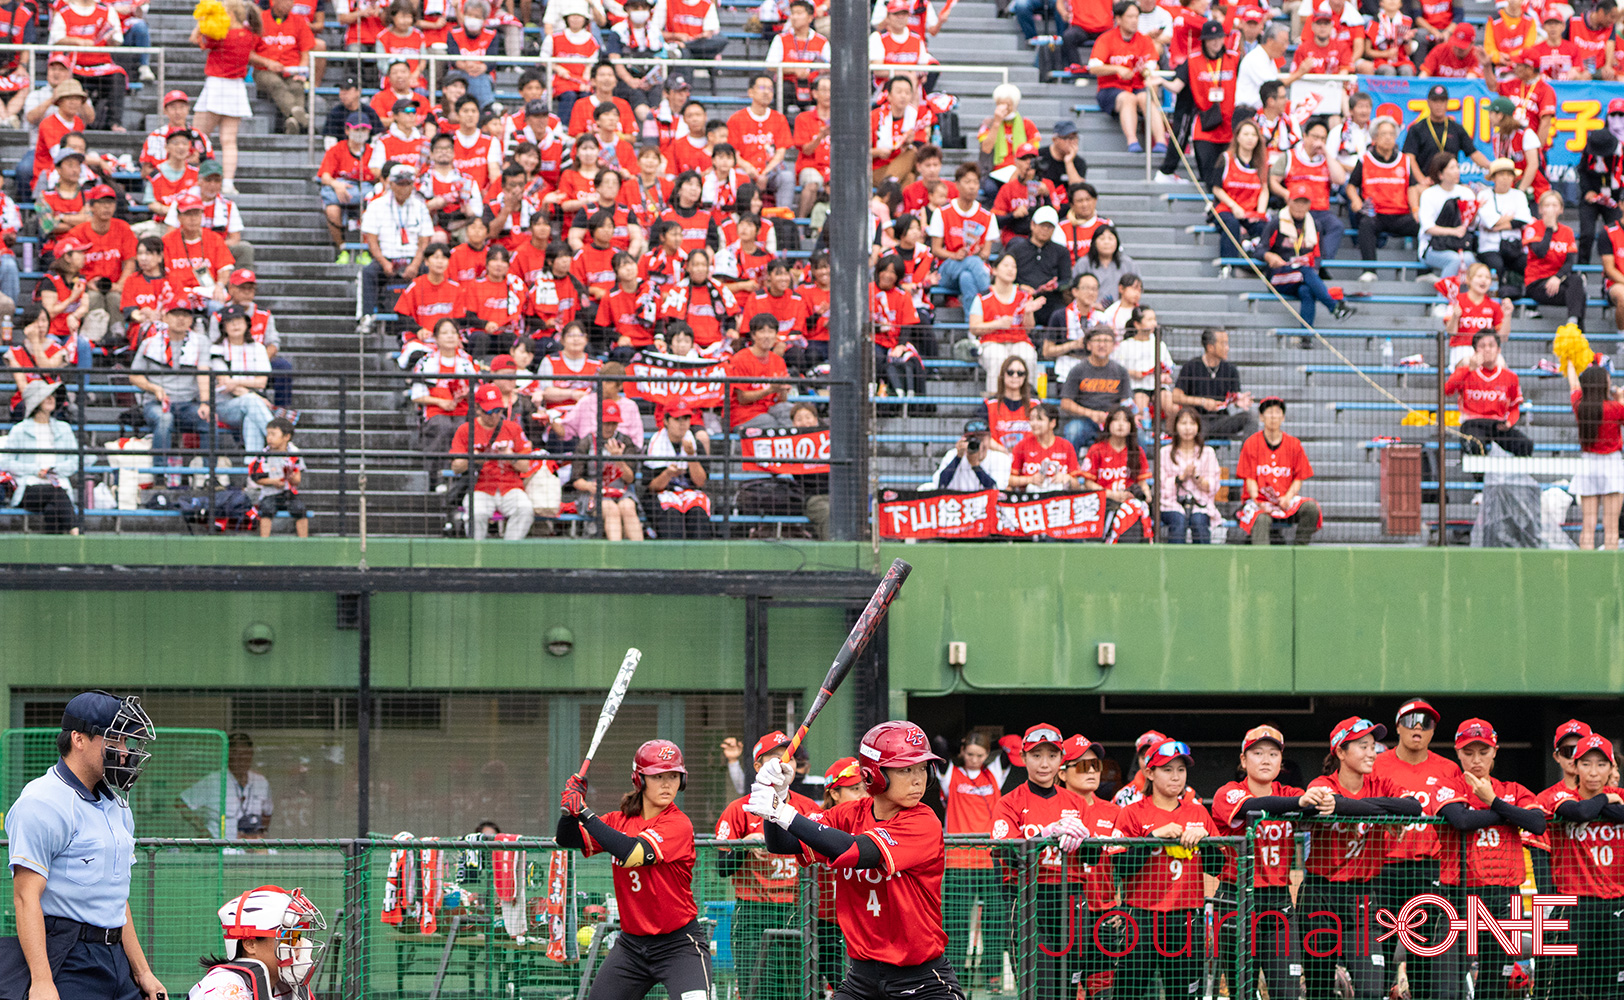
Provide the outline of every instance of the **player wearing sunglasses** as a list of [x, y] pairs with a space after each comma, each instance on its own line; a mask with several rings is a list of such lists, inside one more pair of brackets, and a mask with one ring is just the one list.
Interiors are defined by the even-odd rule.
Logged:
[[[1082, 900], [1072, 902], [1079, 932], [1074, 939], [1074, 947], [1079, 950], [1079, 982], [1085, 985], [1096, 974], [1114, 970], [1117, 960], [1113, 953], [1120, 953], [1125, 935], [1124, 922], [1120, 916], [1113, 916], [1100, 923], [1099, 918], [1116, 905], [1118, 898], [1109, 856], [1111, 850], [1105, 849], [1098, 860], [1083, 866], [1086, 889], [1086, 907]], [[1081, 735], [1073, 735], [1064, 742], [1061, 779], [1066, 789], [1076, 794], [1084, 802], [1083, 825], [1090, 837], [1109, 838], [1113, 836], [1120, 807], [1097, 794], [1103, 775], [1104, 760], [1100, 747]], [[1100, 941], [1095, 941], [1096, 926]]]

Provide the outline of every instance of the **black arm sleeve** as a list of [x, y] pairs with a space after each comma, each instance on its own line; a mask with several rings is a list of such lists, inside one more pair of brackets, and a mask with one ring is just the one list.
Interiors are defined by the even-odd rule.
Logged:
[[996, 480], [983, 468], [979, 464], [972, 467], [972, 469], [984, 489], [993, 489], [997, 488]]
[[1624, 822], [1624, 805], [1609, 802], [1600, 809], [1600, 818], [1612, 822]]
[[1570, 252], [1565, 256], [1561, 265], [1556, 273], [1555, 277], [1565, 280], [1572, 272], [1573, 267], [1576, 260], [1576, 253]]
[[1422, 815], [1422, 809], [1418, 800], [1401, 797], [1371, 797], [1358, 799], [1336, 796], [1335, 803], [1335, 811], [1336, 815], [1361, 816], [1392, 815]]
[[1589, 799], [1565, 801], [1556, 807], [1556, 818], [1568, 822], [1590, 822], [1599, 818], [1603, 806], [1609, 804], [1605, 796], [1598, 795]]
[[1536, 808], [1532, 809], [1516, 806], [1504, 799], [1496, 798], [1490, 809], [1513, 825], [1536, 835], [1544, 833], [1548, 821], [1542, 811]]
[[1248, 799], [1244, 804], [1244, 811], [1248, 816], [1266, 812], [1272, 814], [1295, 813], [1302, 813], [1306, 811], [1299, 801], [1299, 797], [1293, 796], [1259, 796]]
[[1419, 800], [1407, 797], [1398, 797], [1371, 797], [1364, 801], [1375, 803], [1385, 814], [1396, 815], [1423, 816], [1423, 808]]
[[1529, 257], [1545, 257], [1548, 253], [1551, 240], [1554, 233], [1547, 229], [1546, 235], [1538, 241], [1526, 245], [1525, 250]]
[[[639, 844], [639, 839], [632, 837], [612, 828], [594, 813], [581, 818], [581, 825], [603, 849], [617, 860], [624, 863]], [[650, 857], [654, 856], [654, 852], [645, 846], [645, 854]]]
[[555, 839], [560, 846], [573, 849], [584, 849], [585, 843], [581, 831], [579, 817], [565, 813], [559, 817], [555, 833]]
[[719, 876], [724, 878], [731, 877], [743, 868], [747, 859], [746, 851], [734, 849], [718, 850], [717, 859], [717, 869]]
[[792, 833], [779, 827], [774, 823], [768, 822], [763, 824], [764, 841], [767, 848], [772, 853], [778, 854], [799, 855], [801, 848], [801, 841]]
[[1444, 805], [1439, 811], [1439, 815], [1446, 819], [1456, 831], [1476, 830], [1503, 824], [1506, 820], [1491, 809], [1472, 809], [1466, 803], [1457, 801]]
[[1152, 848], [1146, 845], [1131, 845], [1122, 853], [1112, 857], [1112, 870], [1119, 884], [1137, 874], [1150, 859]]
[[956, 455], [941, 471], [937, 484], [939, 488], [945, 489], [955, 476], [958, 468], [964, 457]]
[[1219, 876], [1222, 872], [1226, 864], [1227, 858], [1223, 850], [1215, 847], [1210, 847], [1199, 851], [1203, 872], [1208, 875]]
[[[847, 853], [855, 844], [858, 854], [857, 864], [850, 866], [859, 869], [883, 868], [884, 862], [879, 847], [872, 837], [858, 837], [844, 831], [822, 825], [798, 814], [792, 819], [789, 833], [820, 855], [832, 861]], [[775, 824], [767, 825], [776, 829]]]

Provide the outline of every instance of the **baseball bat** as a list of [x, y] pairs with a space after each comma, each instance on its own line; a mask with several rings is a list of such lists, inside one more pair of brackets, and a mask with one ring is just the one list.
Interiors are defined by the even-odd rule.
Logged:
[[591, 742], [577, 775], [584, 778], [599, 746], [620, 708], [642, 655], [640, 650], [634, 647], [628, 649], [601, 710]]
[[911, 564], [899, 558], [888, 569], [839, 651], [806, 715], [782, 755], [782, 761], [789, 763], [818, 715], [850, 672], [857, 659], [871, 640], [887, 610], [912, 570]]

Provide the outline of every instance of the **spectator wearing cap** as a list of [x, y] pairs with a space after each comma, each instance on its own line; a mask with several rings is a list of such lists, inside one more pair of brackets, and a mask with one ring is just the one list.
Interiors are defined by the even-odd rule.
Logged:
[[1244, 503], [1236, 516], [1241, 529], [1249, 534], [1252, 544], [1271, 545], [1270, 529], [1275, 522], [1296, 524], [1294, 545], [1307, 545], [1322, 525], [1322, 513], [1317, 501], [1301, 495], [1302, 485], [1315, 474], [1299, 440], [1283, 431], [1285, 404], [1279, 397], [1267, 397], [1258, 406], [1262, 428], [1243, 443], [1236, 465], [1236, 475], [1243, 480]]
[[[249, 337], [264, 347], [273, 373], [270, 380], [273, 402], [277, 408], [290, 408], [292, 403], [292, 379], [283, 373], [294, 370], [292, 363], [280, 353], [280, 335], [274, 317], [270, 311], [257, 303], [257, 276], [253, 270], [241, 267], [231, 273], [227, 281], [229, 303], [240, 306], [249, 317]], [[219, 313], [210, 316], [209, 331], [211, 341], [219, 341]]]
[[343, 247], [347, 231], [346, 210], [353, 209], [356, 217], [371, 200], [375, 177], [367, 163], [371, 153], [368, 147], [371, 134], [371, 126], [363, 111], [353, 111], [345, 124], [346, 141], [330, 146], [325, 152], [318, 172], [324, 216], [336, 256], [335, 263], [346, 266], [351, 263], [350, 252]]
[[[1268, 269], [1270, 282], [1284, 294], [1294, 293], [1298, 299], [1300, 316], [1305, 323], [1312, 325], [1316, 312], [1316, 303], [1325, 305], [1336, 319], [1344, 319], [1356, 312], [1354, 308], [1332, 298], [1319, 274], [1321, 235], [1310, 205], [1317, 192], [1312, 182], [1299, 180], [1290, 187], [1288, 204], [1270, 220], [1259, 240], [1262, 259]], [[1340, 220], [1332, 224], [1340, 227]]]
[[526, 537], [535, 518], [535, 509], [522, 484], [532, 465], [530, 443], [516, 422], [509, 420], [502, 396], [495, 386], [486, 384], [473, 391], [476, 414], [471, 424], [465, 420], [458, 424], [450, 444], [453, 473], [463, 476], [474, 462], [478, 467], [469, 500], [469, 536], [478, 542], [486, 539], [491, 518], [499, 511], [505, 518], [503, 538], [512, 542]]
[[[1346, 192], [1350, 208], [1357, 221], [1357, 236], [1360, 260], [1375, 261], [1379, 239], [1384, 235], [1398, 238], [1419, 236], [1418, 197], [1411, 181], [1409, 166], [1397, 143], [1397, 123], [1384, 115], [1372, 127], [1370, 144], [1359, 157], [1349, 177]], [[1360, 282], [1371, 282], [1378, 279], [1374, 271], [1366, 270], [1359, 277]]]
[[19, 190], [34, 191], [36, 181], [55, 164], [56, 150], [62, 148], [62, 140], [68, 133], [85, 131], [86, 123], [80, 114], [86, 110], [86, 92], [80, 83], [70, 77], [55, 87], [49, 105], [44, 105], [39, 119], [32, 166], [25, 174], [19, 167], [19, 180], [26, 180], [26, 185], [19, 185]]
[[415, 190], [416, 174], [413, 167], [398, 163], [390, 170], [387, 193], [371, 201], [363, 213], [360, 230], [372, 261], [361, 270], [362, 325], [369, 330], [371, 316], [377, 311], [380, 287], [385, 280], [410, 281], [417, 277], [434, 230], [432, 218], [423, 199]]
[[45, 238], [42, 251], [53, 252], [56, 241], [70, 229], [90, 219], [81, 179], [85, 173], [83, 166], [85, 155], [83, 151], [67, 144], [71, 140], [65, 140], [52, 154], [57, 168], [52, 174], [42, 177], [34, 207], [40, 230]]
[[1007, 252], [1017, 263], [1017, 283], [1031, 292], [1043, 296], [1045, 301], [1034, 314], [1034, 324], [1046, 328], [1055, 311], [1064, 304], [1059, 289], [1070, 284], [1072, 273], [1070, 255], [1066, 248], [1053, 239], [1060, 221], [1054, 207], [1044, 204], [1031, 214], [1029, 235], [1019, 236], [1009, 242]]
[[1516, 186], [1518, 171], [1510, 159], [1499, 158], [1491, 162], [1485, 177], [1491, 186], [1477, 193], [1476, 224], [1478, 231], [1478, 260], [1487, 266], [1499, 280], [1498, 298], [1517, 298], [1524, 288], [1523, 275], [1527, 262], [1522, 243], [1522, 228], [1533, 221], [1533, 212], [1526, 194]]
[[1215, 21], [1209, 21], [1202, 25], [1199, 37], [1200, 52], [1177, 67], [1174, 78], [1165, 85], [1178, 95], [1174, 115], [1173, 139], [1161, 164], [1160, 177], [1164, 180], [1171, 179], [1179, 164], [1179, 156], [1186, 138], [1190, 139], [1198, 178], [1207, 178], [1231, 139], [1239, 56], [1225, 50], [1222, 25]]
[[265, 347], [250, 336], [250, 315], [245, 307], [230, 302], [218, 312], [215, 337], [210, 350], [210, 367], [214, 373], [213, 406], [218, 424], [240, 432], [248, 456], [254, 456], [263, 452], [265, 445], [265, 429], [273, 415], [271, 406], [262, 392], [267, 387], [271, 366]]
[[921, 488], [930, 490], [939, 489], [954, 492], [971, 492], [989, 489], [1007, 489], [1012, 468], [1011, 456], [1007, 451], [991, 449], [988, 422], [982, 418], [975, 418], [965, 423], [962, 437], [943, 456], [930, 482]]
[[[253, 269], [255, 262], [255, 249], [253, 244], [243, 239], [244, 224], [236, 203], [223, 195], [223, 171], [217, 160], [206, 160], [198, 168], [197, 194], [203, 205], [203, 226], [221, 237], [231, 252], [238, 266]], [[178, 226], [178, 215], [172, 205], [164, 221], [168, 227]]]
[[[1097, 40], [1089, 58], [1088, 70], [1095, 76], [1098, 108], [1117, 119], [1130, 153], [1143, 152], [1140, 130], [1140, 117], [1147, 114], [1148, 94], [1153, 92], [1158, 82], [1146, 73], [1146, 68], [1154, 68], [1158, 55], [1155, 43], [1138, 30], [1140, 8], [1131, 0], [1118, 0], [1113, 8], [1114, 30], [1104, 34]], [[1154, 152], [1166, 152], [1164, 117], [1158, 112], [1150, 115], [1149, 128]]]
[[225, 282], [236, 262], [221, 236], [203, 227], [203, 203], [196, 194], [184, 194], [175, 204], [179, 226], [164, 237], [165, 262], [171, 284], [178, 292], [198, 288], [205, 297], [222, 302], [226, 299]]
[[1087, 162], [1079, 153], [1080, 139], [1076, 124], [1067, 118], [1057, 122], [1051, 134], [1050, 142], [1040, 149], [1036, 166], [1038, 176], [1049, 182], [1056, 192], [1069, 191], [1072, 185], [1086, 181]]
[[[181, 464], [178, 456], [163, 455], [171, 447], [174, 431], [201, 431], [214, 424], [203, 400], [207, 385], [207, 349], [202, 337], [194, 334], [195, 307], [189, 295], [174, 295], [161, 305], [162, 321], [157, 330], [139, 343], [131, 364], [130, 383], [144, 393], [140, 402], [146, 425], [152, 436], [152, 451], [160, 456], [154, 464], [175, 466]], [[172, 479], [171, 485], [178, 485], [178, 479]]]
[[1532, 48], [1538, 40], [1540, 28], [1536, 17], [1528, 16], [1523, 0], [1506, 0], [1503, 6], [1498, 6], [1497, 15], [1486, 23], [1483, 44], [1485, 58], [1496, 72], [1496, 76], [1509, 76], [1511, 66], [1525, 49]]
[[1427, 115], [1411, 124], [1406, 135], [1403, 151], [1409, 160], [1413, 179], [1424, 188], [1434, 182], [1426, 174], [1436, 154], [1443, 152], [1457, 158], [1464, 154], [1481, 168], [1487, 168], [1489, 158], [1479, 150], [1473, 138], [1457, 120], [1448, 116], [1447, 111], [1450, 95], [1447, 87], [1438, 83], [1430, 88], [1427, 95]]
[[[574, 447], [575, 459], [571, 467], [572, 484], [580, 496], [578, 504], [583, 511], [596, 515], [601, 511], [605, 538], [609, 541], [642, 541], [645, 537], [635, 497], [636, 473], [625, 457], [639, 455], [639, 448], [621, 428], [618, 409], [606, 407], [601, 428], [578, 438]], [[604, 374], [613, 364], [617, 369], [619, 364], [612, 362], [604, 366]], [[602, 458], [587, 457], [601, 452]]]
[[42, 311], [49, 317], [49, 335], [54, 342], [68, 349], [69, 364], [81, 368], [91, 368], [93, 355], [92, 344], [86, 335], [91, 331], [84, 324], [90, 307], [87, 283], [81, 273], [88, 244], [76, 238], [65, 237], [55, 244], [55, 258], [34, 293]]
[[1620, 220], [1619, 204], [1624, 201], [1624, 98], [1612, 98], [1608, 103], [1605, 119], [1605, 128], [1591, 130], [1587, 135], [1577, 170], [1580, 192], [1578, 262], [1589, 263], [1596, 236], [1598, 218], [1606, 226], [1616, 225]]
[[1029, 144], [1016, 151], [1012, 173], [1000, 187], [991, 207], [999, 224], [1000, 236], [1006, 245], [1013, 237], [1029, 235], [1031, 214], [1040, 206], [1050, 204], [1053, 198], [1053, 186], [1036, 175], [1037, 149]]
[[[1543, 813], [1552, 819], [1558, 805], [1576, 798], [1578, 777], [1574, 757], [1575, 749], [1581, 741], [1592, 735], [1591, 726], [1577, 719], [1569, 719], [1556, 727], [1553, 738], [1551, 759], [1558, 769], [1558, 780], [1538, 793], [1536, 800]], [[1541, 892], [1555, 892], [1549, 839], [1532, 839], [1528, 842], [1532, 870], [1535, 884]]]
[[316, 48], [316, 40], [308, 22], [302, 14], [293, 11], [294, 0], [271, 0], [268, 10], [262, 17], [262, 31], [250, 61], [256, 69], [255, 82], [258, 95], [273, 101], [283, 118], [282, 130], [290, 135], [304, 133], [309, 125], [305, 91], [309, 69], [305, 56]]
[[354, 77], [347, 77], [339, 84], [338, 99], [329, 106], [327, 117], [322, 130], [323, 141], [328, 147], [346, 141], [351, 117], [358, 113], [362, 115], [368, 126], [369, 135], [380, 135], [385, 129], [383, 119], [373, 107], [363, 100], [359, 80]]
[[193, 139], [193, 148], [188, 160], [194, 167], [203, 160], [212, 157], [213, 150], [210, 141], [190, 128], [188, 121], [190, 114], [190, 99], [183, 90], [171, 90], [163, 96], [161, 106], [165, 120], [159, 127], [149, 134], [143, 142], [137, 162], [144, 180], [149, 178], [159, 165], [168, 159], [167, 140], [169, 135], [176, 132], [187, 132]]
[[428, 164], [428, 140], [417, 126], [420, 105], [416, 97], [397, 100], [391, 105], [392, 123], [383, 134], [372, 139], [368, 165], [373, 174], [382, 174], [384, 163], [394, 163], [404, 165], [418, 172]]
[[1544, 38], [1537, 44], [1529, 46], [1527, 50], [1536, 57], [1541, 73], [1551, 80], [1573, 81], [1590, 79], [1592, 75], [1584, 64], [1583, 54], [1578, 47], [1564, 37], [1566, 25], [1573, 10], [1565, 3], [1548, 4], [1542, 14]]
[[261, 20], [259, 7], [237, 3], [226, 5], [232, 22], [227, 33], [221, 40], [207, 37], [194, 25], [189, 41], [208, 53], [205, 68], [205, 84], [197, 103], [195, 129], [205, 135], [211, 135], [218, 125], [220, 132], [220, 153], [224, 172], [223, 189], [227, 194], [237, 194], [234, 182], [238, 159], [237, 136], [241, 120], [253, 116], [245, 84], [252, 54], [259, 43]]
[[121, 315], [120, 297], [126, 280], [136, 269], [136, 237], [128, 223], [114, 217], [118, 199], [113, 189], [104, 184], [98, 184], [85, 194], [90, 210], [90, 219], [69, 230], [67, 235], [86, 245], [82, 275], [86, 282], [89, 307], [92, 312], [100, 310], [115, 320]]
[[1485, 79], [1492, 75], [1492, 67], [1483, 51], [1477, 47], [1475, 29], [1470, 23], [1456, 23], [1450, 28], [1446, 37], [1428, 51], [1422, 63], [1420, 76], [1459, 79]]
[[[1505, 158], [1512, 162], [1518, 174], [1515, 184], [1534, 204], [1550, 185], [1544, 173], [1543, 143], [1540, 137], [1542, 133], [1526, 126], [1521, 119], [1516, 105], [1509, 98], [1497, 97], [1490, 102], [1489, 109], [1491, 151], [1496, 159]], [[1542, 126], [1549, 126], [1549, 121], [1542, 121]]]
[[[165, 156], [146, 177], [142, 201], [149, 209], [151, 214], [147, 220], [138, 224], [135, 230], [139, 236], [163, 236], [170, 228], [165, 222], [178, 199], [185, 194], [200, 195], [199, 178], [200, 165], [194, 165], [191, 161], [194, 148], [193, 133], [189, 130], [175, 130], [165, 137]], [[203, 162], [218, 163], [212, 159]]]
[[111, 1000], [154, 1000], [167, 990], [153, 973], [138, 941], [130, 903], [130, 870], [135, 863], [133, 815], [125, 798], [151, 755], [144, 745], [156, 738], [155, 728], [135, 697], [122, 698], [100, 691], [81, 693], [67, 702], [56, 744], [60, 759], [44, 775], [29, 782], [6, 815], [18, 944], [0, 964], [0, 993], [11, 996], [48, 995], [70, 1000], [99, 997]]
[[657, 537], [668, 540], [690, 540], [711, 538], [710, 520], [711, 506], [709, 498], [703, 491], [708, 479], [705, 467], [698, 457], [701, 447], [690, 428], [695, 413], [680, 399], [661, 414], [661, 428], [650, 437], [646, 453], [649, 459], [642, 464], [642, 483], [647, 496], [650, 518]]

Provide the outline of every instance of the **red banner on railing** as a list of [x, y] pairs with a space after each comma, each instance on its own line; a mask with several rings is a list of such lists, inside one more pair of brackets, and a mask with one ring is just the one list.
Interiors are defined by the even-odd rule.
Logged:
[[1104, 536], [1106, 519], [1106, 505], [1104, 493], [1100, 491], [1035, 494], [1001, 493], [997, 508], [996, 534], [1002, 536], [1025, 537], [1042, 534], [1059, 539], [1098, 539]]
[[[712, 408], [722, 406], [725, 385], [721, 383], [697, 380], [727, 376], [724, 365], [712, 359], [688, 359], [646, 352], [626, 365], [627, 379], [624, 390], [627, 396], [650, 401], [658, 408], [663, 408], [680, 399], [695, 408]], [[652, 377], [675, 376], [696, 381], [649, 381]]]
[[743, 430], [742, 448], [746, 460], [742, 467], [744, 471], [794, 475], [825, 473], [830, 472], [829, 461], [831, 449], [829, 429], [808, 430], [747, 428]]
[[881, 537], [891, 539], [963, 539], [988, 537], [994, 532], [998, 491], [990, 489], [969, 493], [925, 492], [885, 490], [880, 493], [879, 528]]

